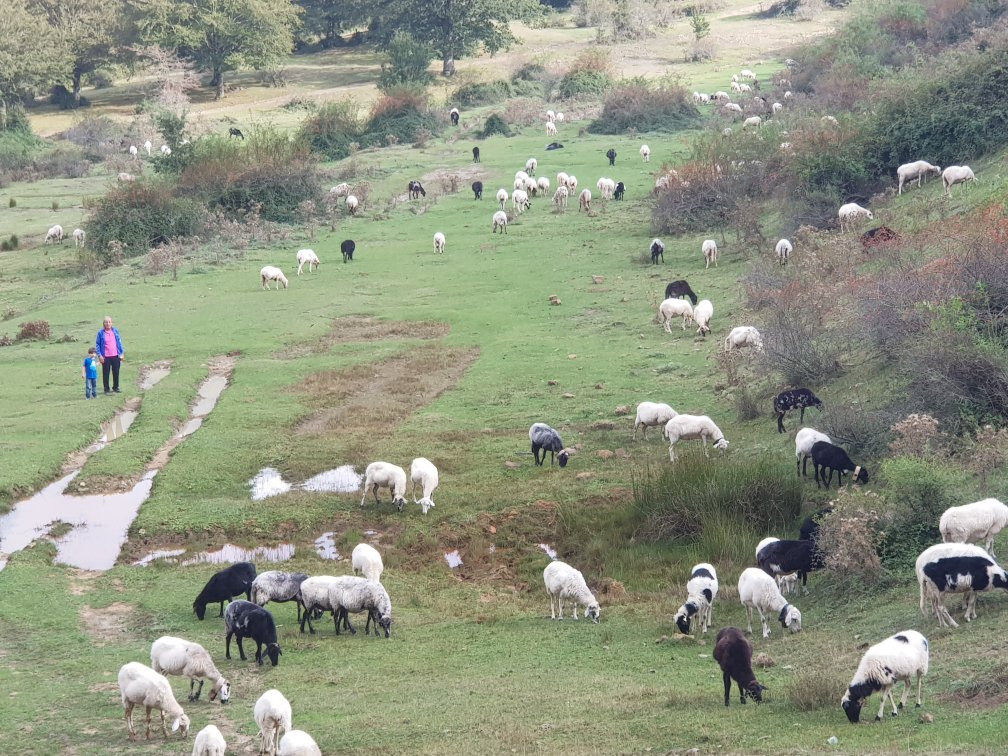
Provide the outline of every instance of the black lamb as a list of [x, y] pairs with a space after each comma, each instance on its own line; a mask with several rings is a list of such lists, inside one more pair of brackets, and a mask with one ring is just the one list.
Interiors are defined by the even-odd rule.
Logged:
[[801, 409], [800, 422], [804, 422], [804, 410], [808, 407], [813, 407], [822, 410], [822, 401], [818, 398], [807, 388], [801, 388], [783, 391], [774, 398], [774, 411], [777, 415], [778, 433], [785, 433], [783, 418], [788, 410]]
[[718, 632], [713, 653], [714, 658], [719, 664], [723, 673], [725, 707], [729, 706], [731, 683], [734, 679], [738, 685], [741, 703], [745, 705], [747, 696], [752, 698], [758, 703], [762, 703], [762, 693], [766, 688], [757, 681], [751, 667], [752, 647], [740, 629], [732, 627], [725, 627]]
[[236, 639], [241, 660], [246, 660], [242, 642], [245, 637], [255, 640], [257, 644], [256, 660], [260, 667], [263, 663], [263, 645], [273, 666], [277, 665], [281, 650], [277, 640], [276, 626], [273, 617], [269, 611], [249, 601], [238, 600], [229, 605], [225, 614], [226, 642], [226, 658], [230, 659], [230, 643], [233, 635]]
[[668, 284], [665, 291], [665, 299], [676, 298], [685, 296], [691, 301], [692, 305], [696, 305], [698, 301], [698, 297], [693, 291], [686, 280], [677, 280]]
[[425, 197], [426, 193], [420, 181], [416, 180], [411, 180], [408, 184], [409, 199], [418, 199], [421, 195]]
[[625, 188], [624, 182], [621, 181], [617, 183], [613, 196], [614, 200], [624, 200]]
[[649, 249], [650, 249], [651, 260], [652, 264], [658, 264], [658, 259], [660, 256], [663, 263], [664, 259], [663, 253], [665, 248], [663, 243], [659, 239], [655, 238], [652, 242]]
[[607, 151], [606, 156], [609, 161], [609, 166], [614, 166], [617, 155], [616, 151], [612, 147]]
[[453, 126], [458, 126], [459, 122], [460, 115], [458, 109], [452, 109], [450, 112], [450, 116], [451, 122]]
[[780, 575], [785, 575], [796, 571], [803, 587], [807, 587], [807, 573], [823, 568], [823, 560], [818, 548], [814, 541], [808, 540], [786, 540], [782, 539], [769, 543], [762, 548], [757, 555], [758, 564], [763, 571], [775, 578]]
[[236, 137], [240, 138], [244, 141], [244, 136], [241, 130], [236, 127], [231, 127], [229, 130], [229, 137]]
[[471, 187], [474, 193], [474, 200], [482, 200], [483, 187], [483, 183], [480, 181], [476, 181], [472, 183]]
[[352, 261], [355, 248], [355, 241], [347, 239], [341, 243], [341, 250], [344, 262], [345, 264], [348, 260]]
[[[543, 466], [546, 451], [551, 452], [551, 467], [554, 461], [554, 454], [559, 463], [560, 467], [565, 467], [569, 458], [569, 451], [565, 448], [558, 432], [545, 423], [535, 423], [530, 427], [529, 434], [533, 454], [537, 466]], [[538, 454], [542, 450], [542, 459]]]
[[842, 485], [842, 477], [844, 472], [851, 471], [853, 475], [852, 479], [854, 482], [867, 483], [869, 474], [865, 468], [854, 464], [844, 449], [829, 442], [819, 441], [814, 444], [811, 449], [811, 455], [815, 471], [817, 487], [820, 487], [820, 476], [826, 488], [829, 488], [834, 470], [838, 475], [838, 486]]
[[212, 576], [195, 600], [193, 606], [194, 611], [200, 620], [204, 619], [207, 605], [216, 602], [220, 602], [220, 616], [224, 616], [224, 603], [244, 593], [247, 599], [251, 599], [251, 587], [257, 573], [255, 565], [249, 562], [238, 562]]
[[474, 146], [472, 149], [473, 158], [473, 162], [476, 163], [482, 162], [480, 160], [480, 151], [478, 146]]

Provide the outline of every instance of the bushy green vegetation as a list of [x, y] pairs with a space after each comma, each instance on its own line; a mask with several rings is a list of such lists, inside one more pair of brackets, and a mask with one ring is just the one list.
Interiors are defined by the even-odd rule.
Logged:
[[638, 132], [673, 132], [695, 126], [699, 120], [699, 114], [684, 86], [677, 83], [665, 83], [654, 85], [642, 79], [620, 82], [607, 92], [602, 112], [588, 127], [588, 132], [604, 134], [621, 134], [632, 128]]
[[480, 133], [480, 136], [485, 139], [494, 135], [511, 136], [512, 130], [503, 116], [497, 113], [492, 113], [487, 118], [483, 128]]
[[195, 236], [202, 228], [205, 212], [199, 202], [193, 198], [175, 196], [170, 186], [156, 182], [123, 183], [98, 199], [84, 227], [91, 247], [100, 260], [110, 265], [121, 262], [113, 242], [124, 244], [122, 254], [128, 257], [144, 254], [153, 247], [179, 237]]
[[515, 95], [515, 93], [510, 83], [504, 79], [488, 82], [474, 82], [462, 85], [454, 92], [452, 100], [462, 106], [478, 106], [498, 103]]

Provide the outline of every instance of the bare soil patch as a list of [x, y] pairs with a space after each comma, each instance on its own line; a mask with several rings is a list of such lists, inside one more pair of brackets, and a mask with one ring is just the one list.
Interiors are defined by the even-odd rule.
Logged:
[[442, 322], [416, 321], [417, 322], [384, 320], [364, 315], [351, 315], [335, 318], [331, 323], [329, 332], [317, 341], [304, 347], [294, 347], [286, 351], [287, 358], [294, 358], [308, 354], [324, 353], [336, 344], [366, 341], [414, 339], [431, 340], [439, 339], [450, 333], [450, 325]]
[[135, 608], [127, 603], [117, 602], [105, 607], [93, 608], [88, 605], [82, 606], [79, 612], [79, 618], [86, 633], [91, 639], [95, 646], [102, 647], [110, 643], [120, 642], [133, 634], [132, 627], [136, 625], [138, 621]]

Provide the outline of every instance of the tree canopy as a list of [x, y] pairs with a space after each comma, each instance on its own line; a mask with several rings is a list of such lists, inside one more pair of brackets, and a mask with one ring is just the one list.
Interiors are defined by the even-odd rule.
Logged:
[[69, 52], [58, 34], [48, 26], [45, 18], [31, 10], [24, 0], [10, 0], [0, 15], [0, 39], [4, 40], [0, 48], [0, 104], [32, 96], [64, 78], [70, 70], [71, 60]]

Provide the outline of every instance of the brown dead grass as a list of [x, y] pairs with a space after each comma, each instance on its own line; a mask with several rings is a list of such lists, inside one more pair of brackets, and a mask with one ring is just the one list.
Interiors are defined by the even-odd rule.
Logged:
[[133, 628], [137, 626], [139, 622], [135, 608], [127, 603], [117, 602], [104, 607], [95, 609], [88, 605], [82, 606], [79, 612], [79, 618], [84, 630], [95, 646], [102, 647], [110, 643], [121, 643], [125, 640], [135, 635]]
[[349, 315], [336, 318], [332, 321], [328, 332], [317, 341], [308, 344], [291, 347], [284, 353], [287, 358], [292, 359], [310, 354], [324, 353], [337, 344], [367, 341], [415, 339], [430, 340], [439, 339], [447, 335], [451, 329], [449, 323], [424, 321], [404, 321], [382, 320], [366, 315]]

